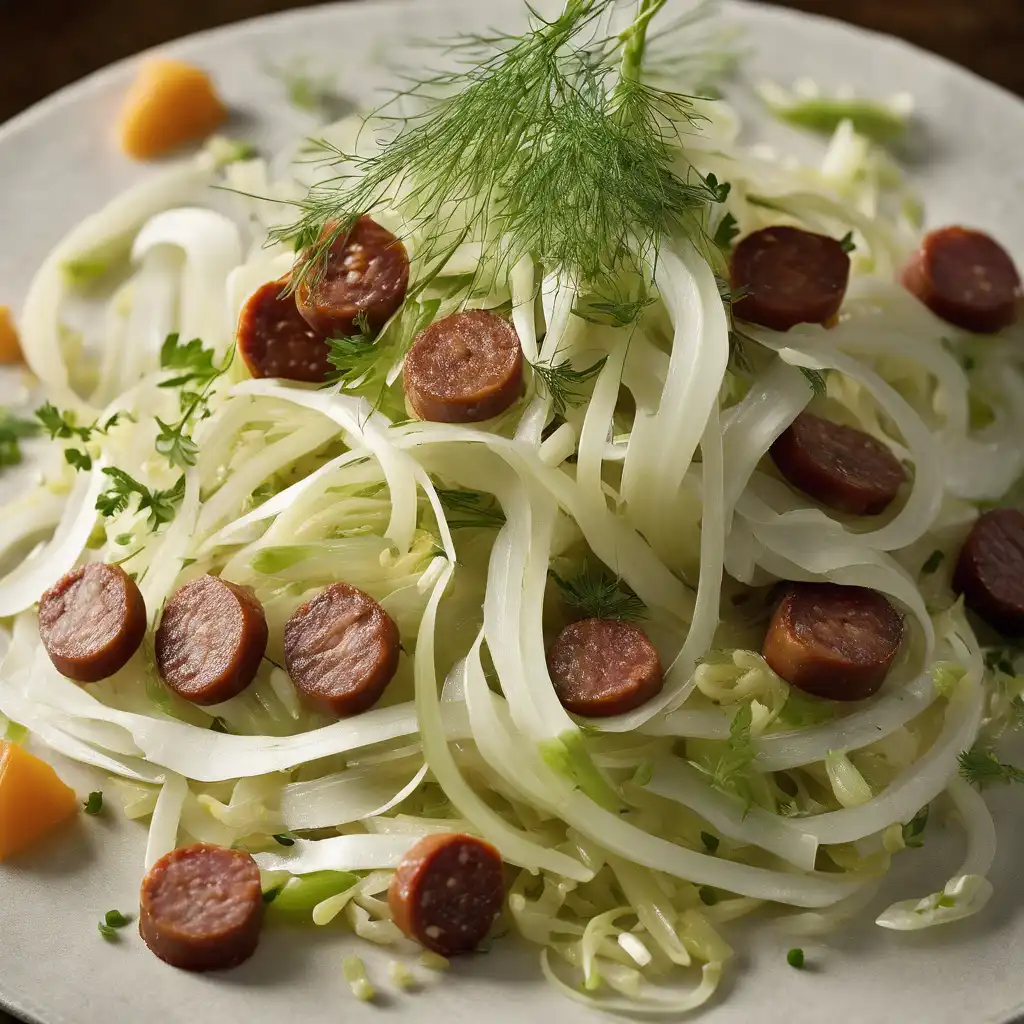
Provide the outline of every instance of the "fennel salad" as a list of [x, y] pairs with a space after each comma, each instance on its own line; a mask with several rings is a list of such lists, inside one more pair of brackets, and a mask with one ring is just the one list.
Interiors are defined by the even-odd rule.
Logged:
[[[40, 434], [38, 483], [3, 509], [0, 710], [9, 745], [25, 736], [111, 776], [105, 797], [148, 826], [139, 914], [141, 936], [157, 956], [182, 970], [226, 969], [254, 953], [264, 922], [343, 923], [364, 939], [439, 963], [514, 932], [538, 947], [542, 974], [567, 997], [607, 1010], [671, 1015], [704, 1005], [730, 966], [729, 922], [763, 909], [793, 935], [823, 934], [863, 915], [896, 858], [918, 856], [932, 818], [952, 815], [967, 833], [966, 856], [938, 893], [914, 892], [876, 915], [879, 927], [914, 931], [964, 919], [986, 906], [996, 838], [982, 786], [1024, 779], [996, 744], [1024, 720], [1017, 637], [1024, 635], [1024, 515], [1014, 507], [1024, 462], [1019, 271], [998, 240], [962, 224], [925, 231], [922, 205], [884, 144], [906, 128], [911, 102], [822, 95], [812, 83], [763, 86], [761, 99], [777, 118], [823, 133], [828, 148], [814, 166], [742, 141], [737, 113], [716, 91], [733, 58], [712, 10], [655, 0], [567, 0], [560, 14], [520, 34], [460, 38], [448, 45], [457, 70], [424, 77], [366, 118], [347, 117], [273, 160], [221, 139], [140, 183], [72, 230], [37, 271], [20, 314], [21, 349], [45, 396], [38, 409], [0, 419], [0, 465], [17, 463], [23, 439]], [[84, 294], [103, 311], [91, 348], [64, 315]], [[355, 995], [372, 999], [374, 988], [355, 952], [342, 965]], [[175, 897], [199, 887], [218, 893], [196, 908]], [[113, 910], [99, 925], [106, 939], [129, 921]], [[390, 980], [406, 988], [410, 969], [396, 959]]]

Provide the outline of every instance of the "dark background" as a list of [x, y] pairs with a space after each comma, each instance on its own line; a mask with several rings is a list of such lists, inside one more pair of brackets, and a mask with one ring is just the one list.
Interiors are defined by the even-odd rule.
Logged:
[[[115, 60], [188, 33], [257, 15], [310, 4], [283, 0], [15, 0], [0, 0], [0, 123], [55, 90]], [[1024, 0], [791, 0], [786, 6], [840, 18], [901, 37], [962, 64], [1017, 93], [1024, 96]]]

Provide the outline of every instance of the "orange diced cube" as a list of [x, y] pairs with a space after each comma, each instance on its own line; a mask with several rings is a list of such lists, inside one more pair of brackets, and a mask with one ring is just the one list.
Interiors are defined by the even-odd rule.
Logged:
[[75, 791], [63, 783], [51, 765], [10, 741], [0, 741], [0, 860], [33, 844], [57, 825], [74, 814], [79, 807]]

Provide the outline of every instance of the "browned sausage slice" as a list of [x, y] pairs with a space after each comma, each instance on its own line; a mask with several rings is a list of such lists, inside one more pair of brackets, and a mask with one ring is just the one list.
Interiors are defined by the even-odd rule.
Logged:
[[[348, 233], [338, 233], [330, 246], [326, 259], [310, 269], [296, 287], [296, 298], [299, 311], [313, 329], [328, 337], [343, 337], [357, 333], [355, 319], [364, 313], [373, 332], [379, 331], [402, 304], [408, 287], [409, 260], [405, 247], [397, 237], [366, 215], [357, 220]], [[327, 224], [320, 239], [324, 240], [338, 232], [338, 224]]]
[[663, 671], [658, 653], [642, 629], [635, 624], [617, 620], [590, 618], [572, 623], [561, 632], [549, 649], [547, 657], [548, 667], [556, 692], [563, 706], [572, 713], [590, 717], [608, 717], [632, 710], [656, 696], [663, 687]]
[[415, 845], [402, 860], [390, 884], [388, 902], [395, 922], [404, 934], [431, 950], [445, 957], [473, 950], [487, 935], [503, 905], [505, 892], [501, 856], [493, 846], [474, 836], [447, 833], [427, 836]]
[[95, 682], [114, 674], [126, 664], [141, 644], [146, 628], [146, 613], [143, 598], [136, 584], [119, 566], [92, 562], [68, 573], [41, 597], [39, 607], [39, 632], [41, 640], [55, 668], [64, 676], [80, 682]]
[[838, 241], [830, 237], [787, 226], [774, 226], [749, 234], [734, 247], [731, 264], [732, 288], [743, 293], [733, 306], [734, 316], [778, 331], [786, 331], [800, 323], [826, 323], [838, 313], [846, 291], [850, 270], [850, 258]]
[[174, 850], [159, 859], [148, 872], [141, 886], [139, 931], [148, 947], [160, 959], [177, 968], [193, 971], [221, 970], [239, 965], [254, 953], [258, 945], [264, 910], [259, 869], [252, 857], [246, 852], [207, 844], [198, 844]]
[[458, 423], [480, 422], [497, 416], [517, 400], [522, 392], [523, 362], [521, 346], [515, 330], [508, 321], [486, 310], [472, 310], [453, 314], [431, 325], [420, 333], [407, 356], [403, 372], [406, 397], [413, 412], [421, 419], [437, 422]]
[[242, 692], [254, 679], [266, 649], [268, 629], [262, 605], [249, 590], [214, 576], [206, 575], [193, 580], [178, 590], [167, 602], [156, 637], [155, 650], [158, 669], [165, 683], [181, 697], [199, 705], [219, 704]]
[[810, 413], [801, 413], [771, 446], [770, 455], [782, 475], [794, 486], [830, 508], [856, 515], [873, 515], [881, 513], [893, 502], [906, 478], [905, 469], [889, 448], [864, 431], [836, 423]]
[[329, 350], [322, 334], [312, 329], [299, 313], [294, 296], [288, 289], [288, 279], [283, 279], [262, 285], [247, 301], [240, 316], [237, 334], [238, 349], [252, 376], [258, 378], [278, 378], [322, 384], [332, 369], [327, 357]]
[[904, 628], [902, 618], [885, 597], [873, 590], [827, 583], [800, 583], [791, 585], [771, 620], [761, 652], [771, 668], [787, 682], [815, 696], [840, 701], [855, 701], [870, 697], [880, 688], [900, 648]]
[[1007, 636], [1024, 636], [1024, 513], [1015, 509], [996, 509], [983, 514], [974, 525], [960, 553], [953, 579], [954, 590], [964, 595], [966, 604], [993, 627]]
[[951, 226], [929, 233], [902, 273], [902, 284], [943, 320], [967, 330], [982, 333], [994, 333], [1014, 323], [1019, 316], [1022, 293], [1021, 278], [1010, 256], [1000, 244], [984, 233], [958, 226]]
[[400, 651], [400, 639], [397, 625], [373, 598], [351, 585], [337, 582], [295, 611], [285, 626], [284, 641], [286, 666], [294, 684], [313, 706], [329, 715], [340, 717], [356, 714], [368, 709], [379, 699], [397, 670]]

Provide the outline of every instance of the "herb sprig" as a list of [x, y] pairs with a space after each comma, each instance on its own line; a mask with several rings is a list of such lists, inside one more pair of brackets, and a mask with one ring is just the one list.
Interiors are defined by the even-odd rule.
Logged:
[[586, 395], [580, 390], [582, 386], [599, 375], [608, 358], [602, 357], [590, 366], [582, 370], [575, 369], [569, 359], [565, 359], [557, 364], [538, 362], [532, 365], [540, 388], [550, 397], [555, 414], [563, 417], [569, 407], [576, 407], [586, 402]]
[[[101, 424], [98, 419], [88, 426], [78, 426], [74, 413], [60, 410], [51, 403], [47, 402], [35, 411], [36, 418], [49, 435], [52, 440], [66, 440], [75, 439], [85, 445], [93, 442], [99, 436], [104, 436], [124, 419], [132, 419], [124, 413], [114, 413]], [[86, 448], [66, 447], [64, 453], [66, 462], [77, 470], [91, 470], [93, 461], [91, 453]]]
[[221, 364], [215, 362], [214, 351], [204, 347], [201, 339], [195, 338], [182, 345], [177, 334], [169, 334], [162, 345], [160, 359], [162, 369], [179, 371], [177, 375], [161, 382], [160, 388], [181, 388], [179, 398], [182, 415], [179, 421], [171, 425], [156, 417], [159, 432], [155, 441], [155, 449], [174, 467], [185, 469], [195, 464], [199, 446], [192, 439], [190, 431], [195, 422], [209, 415], [208, 400], [215, 383], [231, 365], [234, 349], [230, 351]]
[[138, 495], [138, 510], [149, 512], [148, 524], [152, 530], [173, 519], [185, 489], [185, 477], [181, 475], [173, 487], [165, 490], [152, 490], [119, 468], [106, 466], [101, 471], [111, 479], [111, 485], [97, 497], [96, 508], [102, 516], [109, 517], [125, 511], [134, 497]]
[[646, 616], [646, 607], [641, 599], [620, 579], [614, 577], [601, 566], [595, 568], [588, 562], [577, 576], [567, 580], [552, 571], [552, 577], [567, 604], [581, 613], [587, 618], [614, 619], [625, 621], [635, 621]]
[[697, 767], [706, 773], [712, 786], [725, 794], [739, 798], [747, 809], [753, 802], [753, 792], [751, 782], [751, 767], [756, 751], [751, 734], [753, 716], [751, 704], [745, 701], [737, 710], [730, 721], [729, 737], [717, 761], [711, 766], [698, 764]]
[[437, 494], [445, 511], [448, 524], [450, 529], [469, 528], [498, 528], [504, 524], [505, 516], [500, 507], [491, 495], [472, 490], [437, 488]]
[[977, 743], [969, 750], [961, 752], [958, 759], [960, 775], [968, 782], [980, 789], [991, 783], [1017, 783], [1024, 782], [1024, 769], [1001, 761], [992, 749], [981, 743]]
[[689, 96], [652, 86], [641, 79], [648, 24], [666, 0], [644, 0], [636, 20], [620, 35], [600, 37], [599, 25], [618, 0], [568, 0], [561, 14], [524, 35], [461, 36], [451, 44], [460, 69], [426, 76], [394, 99], [426, 105], [422, 112], [399, 117], [387, 103], [378, 113], [397, 129], [393, 138], [373, 155], [348, 154], [324, 142], [319, 147], [325, 164], [351, 163], [356, 170], [319, 183], [298, 203], [299, 219], [272, 234], [306, 253], [292, 285], [321, 272], [330, 246], [349, 231], [358, 216], [372, 212], [401, 190], [413, 211], [410, 229], [424, 234], [417, 258], [429, 262], [462, 230], [492, 241], [490, 251], [511, 266], [526, 254], [537, 254], [548, 268], [597, 293], [632, 272], [646, 278], [662, 237], [685, 234], [705, 249], [704, 214], [709, 204], [723, 201], [727, 188], [689, 168], [679, 169], [682, 133], [702, 120]]

